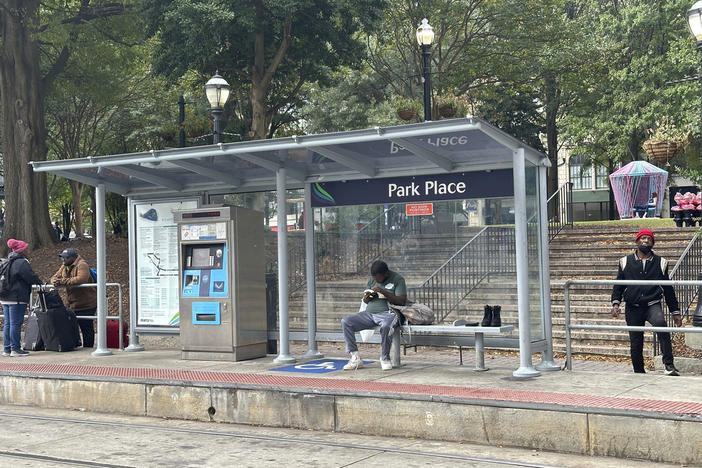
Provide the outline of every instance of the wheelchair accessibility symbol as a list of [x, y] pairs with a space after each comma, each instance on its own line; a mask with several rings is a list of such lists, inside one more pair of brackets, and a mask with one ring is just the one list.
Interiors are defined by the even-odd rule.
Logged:
[[[320, 360], [312, 361], [294, 365], [287, 366], [279, 368], [271, 369], [275, 371], [309, 373], [326, 373], [341, 370], [342, 368], [348, 361], [347, 359], [322, 359]], [[364, 364], [369, 364], [374, 361], [364, 361]]]
[[321, 362], [314, 362], [306, 363], [294, 366], [296, 369], [303, 370], [336, 370], [334, 361], [325, 361]]

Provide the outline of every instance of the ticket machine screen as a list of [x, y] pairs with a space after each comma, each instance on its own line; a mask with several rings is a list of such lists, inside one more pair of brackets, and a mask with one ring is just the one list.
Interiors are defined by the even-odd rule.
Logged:
[[227, 250], [225, 243], [189, 245], [184, 246], [184, 258], [182, 293], [183, 297], [223, 297], [227, 295], [227, 264], [226, 260]]

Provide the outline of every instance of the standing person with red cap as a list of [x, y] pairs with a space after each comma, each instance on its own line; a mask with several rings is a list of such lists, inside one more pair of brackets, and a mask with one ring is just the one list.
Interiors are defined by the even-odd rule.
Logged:
[[[666, 327], [661, 301], [663, 296], [673, 317], [675, 326], [681, 326], [682, 320], [675, 292], [672, 286], [662, 286], [654, 284], [645, 286], [633, 285], [615, 285], [611, 297], [613, 318], [618, 318], [621, 300], [626, 302], [625, 316], [626, 324], [630, 326], [644, 326], [647, 320], [654, 327]], [[654, 253], [652, 249], [655, 239], [653, 232], [647, 229], [641, 229], [635, 237], [636, 249], [634, 253], [621, 258], [619, 264], [617, 280], [669, 280], [667, 261]], [[644, 333], [629, 331], [632, 364], [635, 373], [645, 373], [643, 354]], [[666, 375], [678, 376], [679, 372], [674, 365], [670, 333], [657, 333], [661, 345], [662, 357]]]
[[20, 357], [30, 354], [21, 348], [21, 329], [29, 301], [32, 284], [42, 284], [41, 279], [32, 269], [26, 256], [28, 244], [22, 240], [9, 239], [6, 244], [12, 251], [8, 257], [9, 267], [7, 271], [8, 288], [0, 297], [4, 316], [3, 337], [3, 356]]

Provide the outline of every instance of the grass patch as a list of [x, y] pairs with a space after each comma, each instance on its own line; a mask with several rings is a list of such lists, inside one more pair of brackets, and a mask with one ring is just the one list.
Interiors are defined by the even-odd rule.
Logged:
[[635, 218], [633, 219], [620, 220], [590, 221], [573, 222], [575, 226], [601, 225], [608, 226], [625, 226], [648, 227], [661, 227], [665, 228], [670, 227], [676, 227], [675, 221], [671, 218]]

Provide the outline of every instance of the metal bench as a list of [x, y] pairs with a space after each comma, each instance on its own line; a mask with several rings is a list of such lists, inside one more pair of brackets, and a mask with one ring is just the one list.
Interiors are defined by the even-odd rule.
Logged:
[[475, 371], [487, 371], [484, 360], [484, 334], [497, 335], [513, 331], [515, 325], [505, 325], [498, 327], [466, 326], [434, 325], [404, 325], [395, 330], [392, 338], [391, 359], [394, 368], [401, 366], [400, 349], [401, 345], [420, 345], [459, 346], [460, 362], [462, 366], [462, 346], [475, 346], [476, 357]]

